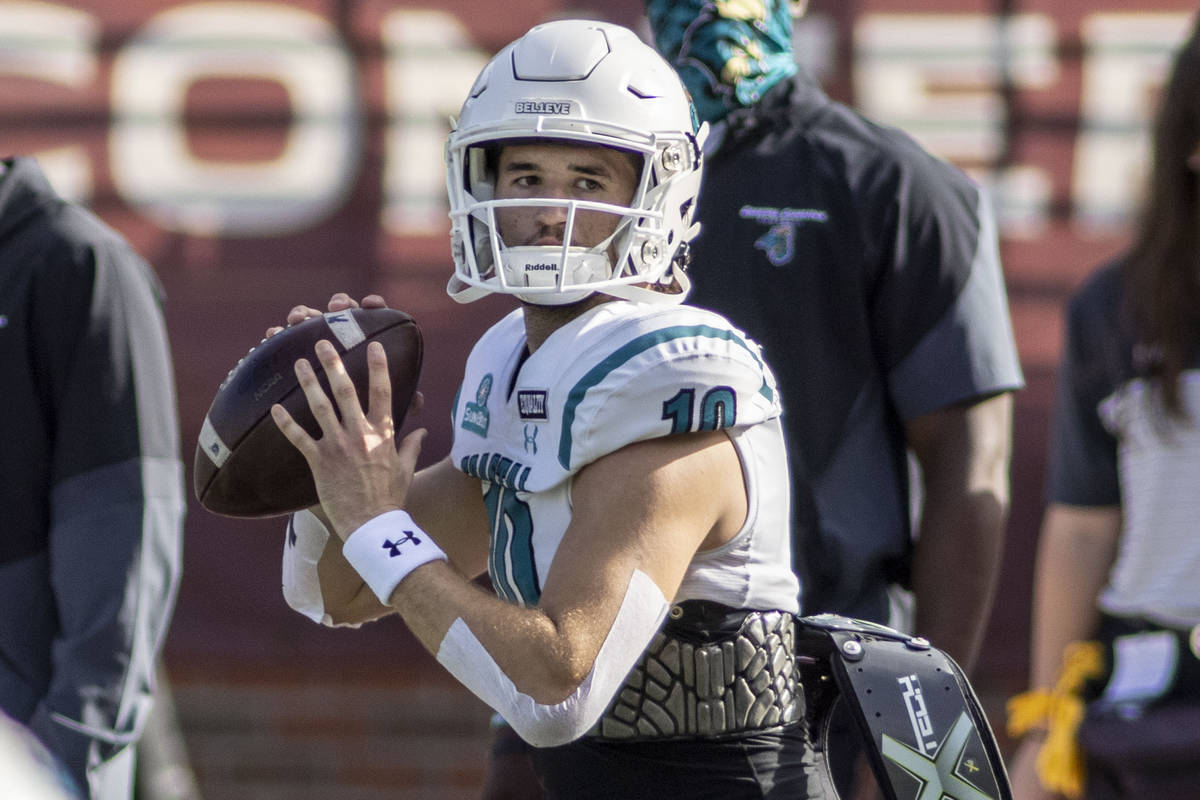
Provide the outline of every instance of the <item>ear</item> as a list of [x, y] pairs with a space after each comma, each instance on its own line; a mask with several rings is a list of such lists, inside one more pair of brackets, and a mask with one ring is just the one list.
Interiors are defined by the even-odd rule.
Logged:
[[1196, 147], [1188, 158], [1187, 163], [1188, 167], [1194, 172], [1200, 173], [1200, 143], [1197, 143]]

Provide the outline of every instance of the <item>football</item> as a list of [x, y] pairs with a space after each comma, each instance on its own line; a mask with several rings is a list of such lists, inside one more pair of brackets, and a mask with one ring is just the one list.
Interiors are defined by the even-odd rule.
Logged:
[[201, 427], [194, 462], [193, 480], [196, 497], [206, 509], [225, 516], [247, 518], [267, 517], [286, 514], [316, 504], [317, 494], [311, 472], [302, 454], [282, 435], [269, 413], [273, 404], [280, 403], [313, 438], [320, 438], [320, 430], [294, 372], [294, 363], [302, 357], [311, 360], [323, 389], [328, 393], [329, 383], [314, 353], [315, 343], [324, 338], [335, 345], [366, 409], [368, 380], [366, 345], [372, 341], [381, 341], [387, 355], [392, 389], [392, 411], [397, 435], [415, 392], [421, 368], [423, 347], [420, 330], [409, 314], [395, 309], [377, 308], [330, 312], [289, 327], [257, 344], [234, 366], [218, 389]]

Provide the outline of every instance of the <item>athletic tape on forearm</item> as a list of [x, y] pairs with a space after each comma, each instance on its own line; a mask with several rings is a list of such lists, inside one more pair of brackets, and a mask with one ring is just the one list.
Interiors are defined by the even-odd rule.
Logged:
[[353, 532], [343, 544], [343, 555], [385, 607], [390, 605], [390, 598], [397, 585], [417, 567], [435, 560], [447, 560], [447, 556], [425, 532], [421, 530], [405, 511], [393, 510], [373, 518]]
[[542, 704], [518, 690], [460, 617], [453, 622], [438, 649], [437, 660], [472, 692], [499, 713], [524, 740], [537, 747], [557, 746], [577, 739], [585, 734], [602, 715], [662, 623], [668, 610], [667, 600], [650, 577], [635, 569], [617, 615], [586, 678], [570, 696], [556, 704]]
[[291, 608], [318, 623], [326, 625], [332, 625], [332, 619], [325, 613], [324, 600], [319, 581], [317, 566], [329, 536], [329, 532], [315, 515], [306, 510], [291, 515], [285, 536], [282, 565], [282, 589], [285, 600]]

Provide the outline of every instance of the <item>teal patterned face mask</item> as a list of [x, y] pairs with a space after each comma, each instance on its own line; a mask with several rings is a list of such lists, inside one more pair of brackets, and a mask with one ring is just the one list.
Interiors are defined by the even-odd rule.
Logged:
[[770, 87], [797, 72], [791, 44], [791, 2], [787, 0], [646, 0], [646, 10], [658, 51], [675, 67], [689, 91], [701, 119], [713, 124], [738, 107], [753, 105]]

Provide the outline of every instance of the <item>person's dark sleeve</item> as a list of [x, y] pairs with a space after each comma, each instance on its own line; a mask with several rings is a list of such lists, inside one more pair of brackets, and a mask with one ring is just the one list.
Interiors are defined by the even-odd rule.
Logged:
[[976, 400], [1023, 386], [1000, 260], [995, 216], [985, 192], [955, 168], [927, 154], [905, 139], [893, 143], [897, 167], [891, 194], [876, 193], [890, 198], [888, 206], [875, 209], [874, 229], [879, 237], [880, 267], [872, 297], [876, 349], [882, 355], [892, 399], [903, 421], [963, 402]]
[[1103, 292], [1111, 288], [1112, 280], [1092, 280], [1068, 304], [1064, 345], [1058, 374], [1049, 441], [1047, 481], [1047, 502], [1089, 507], [1120, 505], [1117, 440], [1105, 426], [1100, 414], [1100, 403], [1116, 389], [1113, 362], [1119, 336], [1114, 319], [1104, 311], [1113, 304], [1104, 301]]
[[52, 390], [54, 428], [49, 537], [51, 578], [61, 631], [53, 645], [51, 682], [29, 725], [63, 760], [82, 786], [87, 786], [86, 772], [138, 738], [149, 711], [155, 667], [173, 608], [180, 570], [184, 501], [175, 392], [159, 286], [150, 268], [117, 237], [80, 209], [69, 209], [62, 221], [66, 240], [57, 266], [59, 297], [55, 303], [43, 302], [36, 315], [41, 361]]

